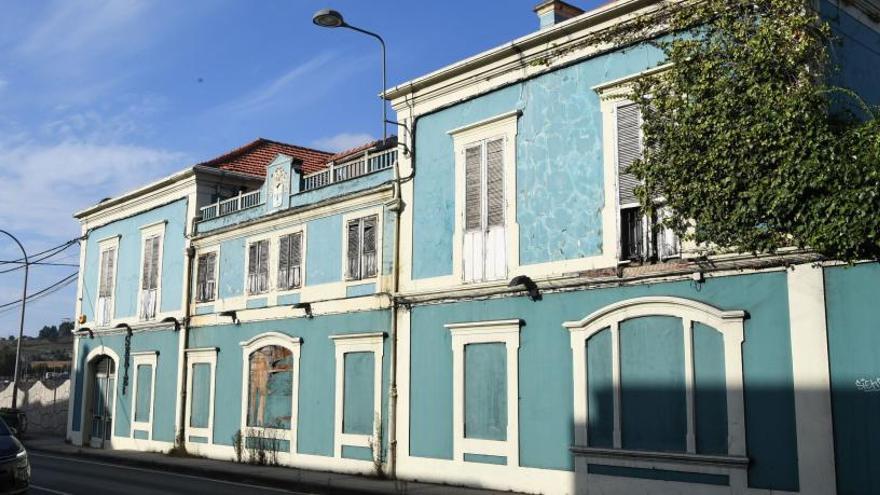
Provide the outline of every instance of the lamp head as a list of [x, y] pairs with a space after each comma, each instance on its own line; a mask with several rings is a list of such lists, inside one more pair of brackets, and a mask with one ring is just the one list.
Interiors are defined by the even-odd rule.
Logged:
[[323, 9], [316, 12], [313, 16], [313, 23], [318, 26], [322, 27], [333, 28], [342, 27], [346, 25], [340, 12], [330, 9]]

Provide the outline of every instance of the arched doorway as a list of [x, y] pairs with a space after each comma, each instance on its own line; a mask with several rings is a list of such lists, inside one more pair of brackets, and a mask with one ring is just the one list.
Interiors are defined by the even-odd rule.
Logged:
[[103, 448], [111, 439], [113, 423], [113, 406], [115, 397], [116, 371], [115, 361], [109, 355], [100, 355], [91, 361], [89, 368], [91, 396], [89, 400], [89, 411], [88, 418], [90, 422], [89, 435], [89, 445], [94, 448]]

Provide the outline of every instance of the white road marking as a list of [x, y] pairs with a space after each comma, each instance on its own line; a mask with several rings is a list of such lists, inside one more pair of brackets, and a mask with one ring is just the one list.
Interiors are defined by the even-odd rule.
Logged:
[[[203, 480], [215, 483], [251, 488], [282, 493], [286, 493], [296, 495], [319, 495], [311, 492], [298, 492], [277, 488], [251, 484], [221, 480], [199, 476], [183, 474], [173, 472], [127, 466], [123, 465], [84, 460], [67, 457], [42, 454], [37, 454], [30, 450], [29, 456], [33, 457], [64, 460], [65, 461], [124, 469], [135, 471], [161, 474], [167, 476], [172, 476], [191, 479]], [[52, 492], [57, 494], [70, 495], [63, 492]], [[31, 485], [31, 487], [46, 490], [45, 488], [41, 488]]]
[[56, 495], [73, 495], [73, 494], [66, 492], [56, 490], [31, 484], [29, 488], [32, 490], [35, 489], [41, 491], [47, 492]]

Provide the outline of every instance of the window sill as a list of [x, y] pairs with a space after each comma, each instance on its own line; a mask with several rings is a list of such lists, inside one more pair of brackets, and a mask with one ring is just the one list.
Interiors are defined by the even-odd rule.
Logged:
[[666, 452], [644, 451], [578, 446], [571, 446], [570, 451], [576, 456], [598, 458], [612, 458], [636, 461], [651, 461], [672, 462], [687, 465], [699, 465], [719, 467], [744, 469], [748, 467], [749, 461], [748, 457], [721, 455], [710, 455], [681, 452]]

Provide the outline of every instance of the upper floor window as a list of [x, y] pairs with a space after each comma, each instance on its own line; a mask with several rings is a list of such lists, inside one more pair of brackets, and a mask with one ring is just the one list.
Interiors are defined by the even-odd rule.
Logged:
[[377, 254], [377, 240], [378, 218], [377, 214], [348, 221], [347, 226], [347, 269], [346, 278], [350, 280], [357, 280], [376, 277], [378, 265]]
[[501, 137], [484, 140], [469, 145], [464, 149], [465, 181], [464, 231], [464, 281], [493, 280], [506, 277], [506, 253], [504, 157], [505, 138]]
[[302, 287], [302, 232], [296, 232], [280, 237], [279, 243], [278, 288], [282, 290]]
[[448, 131], [453, 140], [455, 156], [455, 204], [454, 255], [457, 259], [454, 275], [466, 282], [492, 281], [506, 278], [509, 269], [518, 266], [519, 260], [518, 255], [515, 205], [516, 191], [516, 138], [518, 121], [521, 111], [514, 110]]
[[101, 246], [100, 252], [99, 269], [98, 292], [97, 306], [95, 312], [96, 322], [98, 326], [108, 325], [112, 319], [113, 313], [113, 300], [116, 270], [116, 255], [118, 247], [118, 237], [115, 237], [110, 240], [106, 241], [106, 245]]
[[630, 102], [616, 106], [615, 117], [618, 199], [620, 234], [620, 259], [637, 261], [652, 260], [662, 260], [678, 255], [680, 250], [680, 241], [671, 229], [661, 226], [662, 217], [667, 213], [661, 207], [651, 216], [645, 214], [634, 191], [640, 184], [639, 180], [629, 172], [629, 167], [642, 156], [643, 149], [642, 120], [639, 106]]
[[142, 230], [142, 238], [143, 242], [139, 310], [139, 318], [146, 320], [155, 318], [159, 305], [162, 250], [162, 243], [164, 235], [164, 222]]
[[264, 239], [250, 244], [248, 251], [248, 267], [247, 286], [249, 294], [259, 294], [269, 291], [269, 239]]
[[196, 298], [197, 302], [206, 302], [215, 300], [216, 284], [216, 264], [217, 252], [209, 252], [199, 255], [197, 263]]

